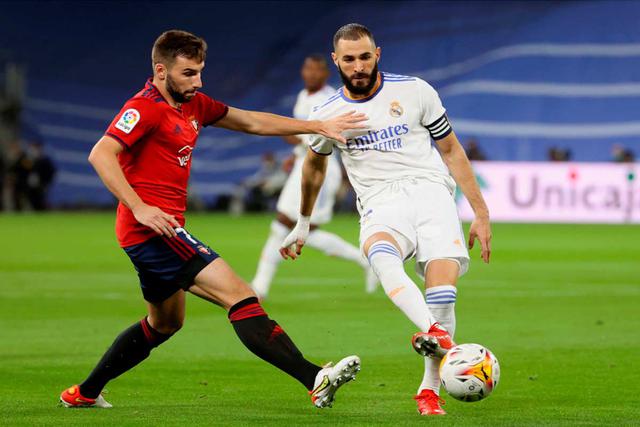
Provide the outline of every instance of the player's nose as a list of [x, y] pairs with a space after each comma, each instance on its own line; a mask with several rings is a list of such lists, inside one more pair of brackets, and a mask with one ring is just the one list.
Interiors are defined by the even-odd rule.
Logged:
[[202, 80], [200, 75], [196, 75], [198, 76], [194, 76], [192, 83], [194, 89], [200, 89], [202, 86]]

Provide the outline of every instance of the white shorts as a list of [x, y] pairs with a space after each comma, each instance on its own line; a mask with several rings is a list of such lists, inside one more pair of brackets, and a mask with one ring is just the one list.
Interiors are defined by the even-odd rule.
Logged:
[[469, 264], [469, 255], [466, 247], [464, 235], [453, 196], [443, 184], [432, 182], [425, 179], [406, 179], [388, 184], [388, 186], [360, 206], [361, 217], [360, 222], [360, 243], [361, 247], [372, 234], [379, 232], [388, 232], [395, 238], [402, 250], [405, 259], [415, 256], [417, 273], [422, 279], [429, 262], [436, 259], [452, 259], [460, 264], [459, 276], [467, 272]]
[[[328, 161], [327, 170], [324, 182], [315, 204], [311, 217], [311, 223], [318, 225], [325, 224], [331, 221], [337, 191], [339, 190], [342, 180], [342, 173], [340, 165], [334, 155], [330, 155]], [[304, 157], [297, 157], [292, 170], [287, 180], [279, 197], [276, 209], [294, 221], [297, 220], [299, 214], [301, 197], [301, 186], [302, 166], [304, 161]]]

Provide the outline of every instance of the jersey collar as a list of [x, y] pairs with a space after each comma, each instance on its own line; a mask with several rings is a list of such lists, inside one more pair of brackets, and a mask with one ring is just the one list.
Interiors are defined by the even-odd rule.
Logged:
[[352, 99], [345, 95], [345, 87], [343, 86], [340, 90], [340, 94], [343, 100], [349, 103], [361, 103], [366, 102], [374, 98], [382, 89], [384, 85], [384, 73], [380, 72], [380, 76], [381, 80], [379, 86], [374, 93], [365, 98], [357, 99]]

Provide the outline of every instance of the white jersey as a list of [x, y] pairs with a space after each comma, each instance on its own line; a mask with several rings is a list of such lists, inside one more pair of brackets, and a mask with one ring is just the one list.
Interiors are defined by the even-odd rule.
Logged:
[[309, 142], [311, 149], [320, 154], [331, 154], [334, 146], [340, 151], [347, 173], [360, 201], [359, 206], [378, 193], [390, 182], [406, 179], [425, 179], [445, 185], [450, 192], [455, 191], [455, 183], [437, 150], [433, 148], [430, 137], [438, 139], [446, 136], [452, 131], [437, 93], [429, 84], [419, 78], [385, 73], [381, 73], [381, 84], [374, 94], [364, 99], [354, 100], [347, 97], [341, 89], [322, 104], [314, 108], [309, 119], [324, 120], [354, 110], [367, 116], [367, 129], [344, 132], [346, 144], [318, 135], [310, 135]]
[[[331, 96], [336, 93], [335, 89], [329, 85], [325, 85], [318, 91], [310, 95], [307, 89], [302, 89], [298, 94], [293, 110], [293, 117], [297, 119], [306, 120], [308, 119], [312, 111], [313, 107], [319, 105]], [[297, 158], [304, 157], [307, 149], [306, 144], [298, 144], [293, 151]], [[301, 136], [304, 141], [305, 136]]]
[[[295, 146], [293, 152], [296, 158], [291, 172], [279, 197], [276, 209], [294, 221], [297, 219], [300, 207], [302, 167], [308, 146], [303, 143]], [[330, 221], [332, 217], [336, 194], [341, 184], [342, 178], [342, 172], [336, 156], [330, 156], [324, 183], [313, 210], [311, 222], [318, 225], [324, 224]], [[295, 118], [306, 120], [311, 112], [313, 107], [322, 103], [332, 95], [336, 93], [336, 89], [325, 85], [322, 89], [310, 95], [305, 88], [298, 95], [293, 112]]]

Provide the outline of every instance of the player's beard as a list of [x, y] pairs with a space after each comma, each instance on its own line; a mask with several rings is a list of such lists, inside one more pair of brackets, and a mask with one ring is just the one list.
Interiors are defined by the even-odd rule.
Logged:
[[[370, 74], [362, 73], [356, 73], [350, 77], [345, 74], [340, 67], [338, 67], [341, 79], [343, 83], [349, 92], [358, 95], [365, 95], [369, 94], [375, 85], [377, 80], [378, 69], [378, 65], [376, 61], [375, 66]], [[369, 78], [369, 82], [363, 86], [356, 86], [351, 82], [351, 78], [357, 78], [355, 77], [364, 78]]]
[[167, 91], [172, 98], [175, 102], [181, 104], [189, 102], [193, 97], [188, 98], [186, 95], [189, 94], [195, 94], [195, 91], [188, 91], [180, 92], [177, 88], [174, 81], [167, 73], [166, 86]]

